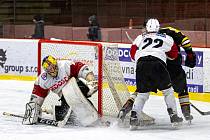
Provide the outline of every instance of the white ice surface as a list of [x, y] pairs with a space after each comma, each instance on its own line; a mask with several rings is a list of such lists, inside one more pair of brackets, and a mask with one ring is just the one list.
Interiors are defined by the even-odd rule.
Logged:
[[[169, 119], [163, 97], [157, 96], [150, 96], [149, 100], [145, 104], [144, 112], [156, 118], [156, 125], [148, 127], [143, 127], [136, 131], [131, 131], [127, 128], [120, 128], [113, 125], [107, 128], [105, 127], [90, 127], [86, 128], [76, 127], [71, 127], [59, 128], [51, 126], [41, 125], [26, 126], [21, 124], [21, 119], [12, 117], [3, 116], [2, 113], [7, 112], [23, 115], [25, 107], [25, 103], [29, 100], [32, 88], [33, 88], [33, 82], [19, 81], [6, 81], [2, 80], [0, 83], [0, 140], [97, 140], [161, 140], [210, 140], [210, 116], [202, 116], [196, 111], [192, 107], [192, 114], [194, 117], [192, 124], [189, 126], [185, 121], [179, 129], [175, 130], [171, 129]], [[210, 111], [210, 103], [199, 102], [197, 101], [192, 101], [200, 110], [206, 111]], [[181, 116], [180, 107], [178, 106], [179, 115]]]

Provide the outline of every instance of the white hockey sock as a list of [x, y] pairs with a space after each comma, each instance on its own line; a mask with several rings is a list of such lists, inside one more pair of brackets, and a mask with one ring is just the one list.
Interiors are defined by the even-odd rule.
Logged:
[[171, 108], [173, 111], [173, 113], [177, 114], [177, 110], [175, 98], [174, 93], [174, 91], [172, 87], [169, 88], [164, 90], [162, 90], [164, 97], [167, 108]]
[[149, 93], [138, 93], [136, 98], [135, 99], [132, 110], [136, 112], [137, 112], [138, 116], [142, 111], [145, 103], [147, 101], [149, 97]]

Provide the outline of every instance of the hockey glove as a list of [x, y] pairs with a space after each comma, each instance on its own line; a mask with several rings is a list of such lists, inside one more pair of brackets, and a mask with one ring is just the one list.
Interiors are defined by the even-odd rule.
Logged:
[[188, 52], [186, 58], [185, 62], [185, 66], [192, 68], [194, 68], [196, 64], [196, 54], [193, 52], [189, 53]]
[[88, 89], [89, 87], [89, 92], [86, 94], [89, 96], [91, 96], [98, 91], [98, 81], [91, 81], [87, 83]]
[[38, 123], [38, 120], [41, 116], [41, 109], [40, 105], [36, 104], [38, 103], [32, 102], [30, 102], [26, 104], [26, 108], [24, 117], [22, 123], [22, 124], [26, 125], [30, 125]]
[[81, 90], [83, 94], [86, 94], [84, 95], [88, 98], [92, 96], [92, 95], [98, 91], [98, 81], [89, 81], [89, 82], [82, 78], [78, 78], [80, 79], [78, 80], [82, 82], [77, 82], [79, 87]]

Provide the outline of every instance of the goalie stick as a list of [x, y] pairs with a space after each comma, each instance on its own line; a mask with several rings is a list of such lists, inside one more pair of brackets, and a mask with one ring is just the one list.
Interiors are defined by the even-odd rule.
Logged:
[[191, 106], [202, 115], [210, 115], [210, 111], [204, 112], [199, 109], [194, 105], [191, 103], [190, 104]]
[[[40, 124], [46, 124], [47, 125], [59, 127], [63, 127], [63, 125], [60, 125], [59, 122], [51, 119], [39, 118], [38, 121]], [[3, 112], [4, 117], [5, 116], [8, 116], [18, 118], [22, 118], [23, 120], [24, 116], [16, 114], [5, 112]], [[98, 125], [108, 127], [111, 125], [111, 122], [107, 120], [106, 121], [100, 120], [98, 123]]]
[[[59, 126], [59, 125], [58, 121], [53, 120], [49, 119], [42, 118], [38, 118], [38, 122], [42, 124], [45, 124], [53, 126]], [[3, 112], [4, 117], [5, 116], [9, 116], [18, 118], [22, 118], [23, 120], [24, 116], [11, 113], [5, 112]]]
[[109, 75], [110, 75], [109, 72], [109, 71], [106, 64], [103, 64], [104, 68], [104, 71], [107, 75], [108, 84], [110, 88], [110, 89], [112, 92], [113, 97], [115, 102], [118, 109], [119, 110], [120, 110], [123, 104], [122, 103], [118, 94], [117, 95], [117, 90], [115, 89], [114, 84]]

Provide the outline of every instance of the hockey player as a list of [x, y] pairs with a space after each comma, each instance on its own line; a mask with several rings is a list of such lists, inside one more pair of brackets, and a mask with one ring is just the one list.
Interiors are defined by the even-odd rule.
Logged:
[[[158, 19], [149, 19], [146, 25], [146, 33], [137, 37], [134, 41], [130, 51], [131, 58], [136, 62], [136, 78], [137, 88], [136, 93], [137, 95], [134, 102], [131, 113], [130, 120], [130, 124], [131, 128], [139, 125], [139, 118], [141, 114], [143, 108], [146, 101], [149, 97], [149, 92], [153, 91], [154, 93], [158, 89], [162, 91], [164, 96], [167, 109], [172, 125], [182, 122], [182, 118], [178, 117], [177, 112], [176, 104], [174, 95], [174, 91], [171, 82], [169, 74], [166, 68], [166, 57], [167, 59], [166, 52], [170, 51], [174, 43], [173, 39], [167, 35], [158, 33], [160, 25]], [[171, 52], [167, 54], [171, 59], [175, 59], [177, 56], [177, 52]]]
[[184, 69], [182, 67], [182, 56], [180, 51], [181, 51], [180, 47], [182, 47], [187, 55], [186, 58], [185, 62], [185, 66], [192, 68], [194, 68], [196, 64], [196, 54], [193, 52], [192, 47], [192, 46], [188, 37], [183, 34], [183, 33], [176, 29], [171, 27], [165, 27], [167, 28], [162, 28], [160, 31], [160, 33], [165, 33], [173, 38], [177, 48], [179, 52], [178, 55], [178, 57], [174, 60], [167, 59], [167, 68], [171, 77], [174, 90], [178, 93], [178, 96], [181, 108], [183, 115], [185, 118], [185, 120], [190, 121], [194, 118], [193, 117], [190, 113], [190, 109], [189, 94], [187, 89], [187, 85], [186, 76]]
[[[71, 113], [77, 107], [73, 108], [76, 103], [72, 103], [71, 97], [75, 100], [74, 102], [80, 101], [80, 98], [84, 97], [89, 98], [92, 94], [96, 92], [98, 87], [94, 80], [94, 73], [90, 70], [88, 66], [80, 62], [74, 62], [67, 60], [56, 60], [53, 56], [49, 55], [44, 58], [42, 62], [42, 66], [44, 70], [39, 76], [35, 82], [30, 100], [26, 105], [25, 116], [23, 120], [23, 124], [37, 124], [39, 118], [41, 118], [41, 111], [42, 113], [41, 107], [47, 95], [51, 91], [57, 94], [60, 98], [61, 102], [61, 106], [55, 106], [54, 112], [56, 121], [61, 122], [61, 124], [65, 125]], [[97, 120], [97, 114], [94, 107], [91, 106], [93, 105], [87, 102], [90, 102], [85, 99], [78, 103], [85, 102], [87, 107], [93, 110], [96, 115], [95, 116]], [[83, 96], [79, 95], [81, 89]], [[83, 78], [83, 80], [78, 80], [78, 78]], [[87, 87], [87, 83], [92, 83], [90, 84]], [[77, 89], [78, 85], [80, 88], [80, 90]], [[75, 77], [78, 82], [75, 82]]]
[[[172, 37], [174, 41], [175, 49], [178, 50], [178, 56], [175, 60], [167, 59], [167, 69], [169, 72], [173, 87], [175, 92], [177, 92], [181, 108], [183, 115], [184, 116], [186, 121], [190, 121], [194, 118], [191, 114], [190, 109], [189, 94], [187, 90], [186, 74], [182, 67], [182, 56], [180, 51], [181, 51], [180, 47], [182, 47], [187, 55], [185, 62], [185, 66], [187, 66], [191, 68], [194, 68], [196, 64], [196, 54], [193, 52], [191, 43], [190, 42], [189, 38], [180, 31], [174, 28], [170, 27], [165, 27], [167, 28], [160, 28], [159, 33], [164, 33]], [[130, 111], [137, 93], [133, 93], [131, 96], [124, 105], [121, 110], [119, 114], [120, 119], [124, 119], [127, 113]], [[144, 22], [144, 27], [146, 26], [146, 22]]]

